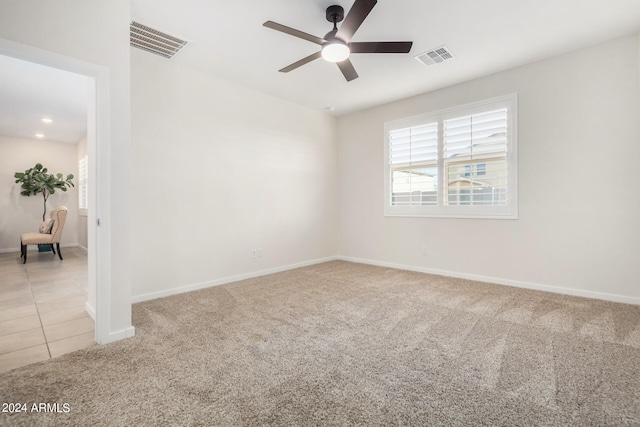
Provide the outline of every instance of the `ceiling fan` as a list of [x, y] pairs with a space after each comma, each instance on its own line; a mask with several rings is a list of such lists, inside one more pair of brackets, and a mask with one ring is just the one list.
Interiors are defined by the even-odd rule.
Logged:
[[[378, 0], [356, 0], [345, 18], [344, 9], [338, 5], [329, 6], [326, 10], [326, 19], [333, 24], [333, 29], [322, 38], [270, 21], [264, 22], [264, 26], [311, 42], [321, 46], [321, 50], [279, 70], [286, 73], [321, 57], [328, 61], [336, 63], [348, 82], [355, 79], [359, 76], [349, 58], [350, 54], [355, 53], [409, 53], [413, 43], [409, 41], [397, 42], [350, 42], [353, 36], [376, 4]], [[342, 22], [339, 29], [336, 23]]]

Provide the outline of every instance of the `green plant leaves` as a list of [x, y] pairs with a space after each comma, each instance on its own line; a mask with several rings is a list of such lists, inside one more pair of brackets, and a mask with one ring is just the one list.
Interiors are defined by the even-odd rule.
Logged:
[[66, 192], [68, 187], [75, 187], [72, 181], [74, 174], [68, 174], [65, 180], [62, 173], [52, 174], [48, 174], [48, 169], [38, 162], [34, 167], [28, 169], [23, 173], [17, 171], [14, 175], [16, 185], [20, 182], [22, 191], [19, 193], [24, 196], [28, 196], [42, 194], [44, 201], [44, 206], [43, 221], [46, 214], [46, 202], [50, 194], [54, 194], [56, 190], [60, 190]]
[[66, 191], [67, 187], [74, 187], [73, 181], [74, 175], [69, 173], [65, 179], [63, 173], [51, 174], [46, 173], [49, 170], [38, 163], [34, 167], [27, 169], [24, 173], [20, 172], [14, 173], [15, 183], [21, 183], [21, 195], [35, 195], [46, 192], [52, 194], [58, 189]]

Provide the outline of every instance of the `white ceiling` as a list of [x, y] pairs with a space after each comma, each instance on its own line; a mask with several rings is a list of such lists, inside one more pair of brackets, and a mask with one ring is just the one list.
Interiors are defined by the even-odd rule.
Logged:
[[[407, 55], [353, 54], [351, 58], [360, 78], [347, 83], [336, 66], [320, 59], [286, 74], [277, 70], [317, 51], [318, 45], [263, 27], [263, 22], [270, 20], [321, 37], [332, 29], [325, 17], [325, 9], [332, 4], [340, 4], [348, 13], [354, 0], [247, 0], [241, 1], [203, 0], [132, 0], [132, 19], [191, 42], [171, 60], [234, 82], [316, 109], [333, 108], [336, 115], [350, 112], [454, 84], [632, 33], [640, 30], [640, 0], [447, 0], [380, 0], [351, 41], [414, 41], [412, 51]], [[414, 59], [414, 55], [445, 44], [457, 58], [437, 66], [426, 67]]]
[[[37, 139], [36, 132], [44, 135], [43, 140], [70, 143], [77, 143], [86, 135], [87, 121], [87, 99], [89, 79], [80, 75], [6, 56], [0, 55], [0, 135], [29, 139]], [[41, 122], [44, 117], [53, 120], [49, 124]]]
[[[351, 41], [414, 41], [412, 50], [409, 55], [355, 54], [351, 59], [360, 77], [347, 83], [336, 65], [317, 60], [287, 74], [279, 73], [279, 69], [317, 51], [318, 45], [263, 27], [263, 22], [270, 20], [321, 37], [331, 29], [331, 24], [325, 20], [325, 9], [332, 4], [340, 4], [348, 14], [354, 0], [242, 0], [131, 0], [133, 20], [188, 40], [189, 44], [171, 60], [233, 82], [312, 108], [340, 115], [447, 86], [636, 32], [640, 29], [640, 0], [448, 0], [380, 0]], [[87, 81], [85, 77], [0, 55], [0, 134], [35, 139], [35, 133], [43, 132], [46, 140], [76, 143], [86, 134]], [[455, 54], [455, 59], [433, 67], [426, 67], [414, 59], [415, 55], [444, 44]], [[54, 120], [49, 126], [40, 121], [46, 115]]]

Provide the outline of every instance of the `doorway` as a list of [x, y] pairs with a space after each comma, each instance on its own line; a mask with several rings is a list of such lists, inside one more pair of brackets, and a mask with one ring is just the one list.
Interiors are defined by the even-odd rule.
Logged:
[[[88, 99], [86, 113], [86, 150], [88, 162], [88, 206], [86, 219], [87, 227], [87, 250], [86, 254], [87, 276], [87, 288], [85, 309], [95, 321], [95, 341], [99, 343], [109, 342], [109, 303], [108, 294], [109, 290], [108, 273], [110, 262], [108, 247], [108, 238], [101, 240], [98, 230], [98, 207], [103, 206], [102, 221], [108, 220], [109, 214], [108, 207], [110, 202], [102, 200], [107, 196], [104, 191], [102, 196], [98, 194], [98, 189], [107, 185], [109, 173], [108, 152], [109, 144], [107, 124], [99, 127], [99, 123], [108, 123], [108, 87], [109, 81], [108, 70], [104, 67], [5, 40], [0, 38], [0, 54], [17, 59], [84, 76], [87, 81], [87, 95]], [[102, 277], [97, 273], [103, 270]], [[98, 164], [102, 171], [98, 172]], [[98, 157], [104, 158], [99, 161]]]

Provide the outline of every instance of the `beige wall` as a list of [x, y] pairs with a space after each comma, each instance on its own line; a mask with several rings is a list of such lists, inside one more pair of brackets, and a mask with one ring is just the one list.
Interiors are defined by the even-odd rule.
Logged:
[[[15, 183], [14, 172], [22, 172], [40, 162], [52, 173], [61, 173], [65, 176], [70, 173], [77, 177], [76, 145], [56, 142], [23, 139], [0, 136], [0, 213], [0, 252], [19, 252], [20, 234], [26, 232], [36, 232], [42, 220], [43, 206], [43, 195], [25, 197], [20, 195], [20, 185]], [[69, 189], [65, 192], [59, 191], [50, 196], [47, 202], [47, 219], [51, 210], [60, 205], [66, 206], [69, 210], [61, 242], [62, 247], [76, 245], [78, 241], [77, 224], [78, 224], [77, 191], [75, 187]], [[78, 179], [73, 179], [75, 185]]]
[[[640, 303], [640, 288], [636, 285], [640, 272], [640, 228], [637, 224], [640, 213], [640, 198], [631, 183], [637, 180], [637, 164], [640, 158], [639, 51], [637, 34], [589, 48], [340, 118], [339, 122], [340, 196], [340, 256], [468, 277], [495, 279], [504, 283], [609, 297]], [[490, 220], [383, 217], [383, 123], [387, 121], [439, 110], [511, 93], [518, 93], [519, 189], [519, 220]]]
[[[132, 48], [132, 114], [133, 168], [131, 190], [134, 195], [132, 212], [133, 296], [140, 299], [158, 296], [176, 289], [202, 286], [232, 277], [266, 271], [335, 255], [337, 248], [335, 237], [337, 226], [337, 163], [335, 119], [325, 114], [231, 84]], [[251, 258], [252, 248], [262, 249], [262, 257]]]

